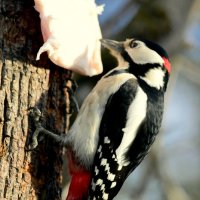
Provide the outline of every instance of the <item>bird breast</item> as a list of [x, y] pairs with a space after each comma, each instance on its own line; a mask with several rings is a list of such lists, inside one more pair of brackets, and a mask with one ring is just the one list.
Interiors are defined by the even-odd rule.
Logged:
[[85, 100], [74, 123], [69, 131], [68, 136], [68, 140], [72, 145], [72, 146], [77, 158], [79, 158], [81, 163], [88, 168], [90, 167], [93, 162], [94, 157], [98, 143], [99, 137], [99, 130], [100, 124], [105, 108], [107, 102], [110, 96], [116, 92], [120, 87], [122, 85], [128, 80], [135, 77], [131, 74], [127, 73], [123, 73], [117, 75], [105, 77], [100, 80]]

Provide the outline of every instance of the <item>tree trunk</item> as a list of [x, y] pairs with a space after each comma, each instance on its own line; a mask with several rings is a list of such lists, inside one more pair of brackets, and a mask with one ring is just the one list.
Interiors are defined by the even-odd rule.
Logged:
[[30, 107], [37, 107], [43, 112], [43, 122], [45, 127], [53, 132], [62, 133], [66, 133], [69, 124], [68, 115], [69, 100], [66, 86], [70, 84], [68, 79], [72, 76], [69, 71], [59, 68], [54, 65], [47, 59], [47, 55], [43, 55], [40, 62], [35, 61], [36, 54], [43, 41], [41, 36], [39, 15], [34, 9], [34, 0], [0, 0], [0, 96], [0, 199], [13, 200], [22, 200], [43, 199], [52, 200], [61, 198], [61, 180], [62, 158], [62, 149], [50, 139], [45, 138], [34, 151], [27, 151], [26, 148], [31, 141], [31, 137], [34, 131], [34, 125], [28, 111]]

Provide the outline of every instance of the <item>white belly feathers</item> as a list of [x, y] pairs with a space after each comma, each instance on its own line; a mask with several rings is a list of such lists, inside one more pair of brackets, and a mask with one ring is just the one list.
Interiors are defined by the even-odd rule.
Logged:
[[132, 74], [123, 73], [114, 76], [110, 76], [105, 78], [102, 78], [91, 92], [84, 102], [77, 117], [68, 134], [68, 141], [71, 142], [74, 151], [76, 155], [80, 160], [86, 167], [90, 167], [90, 166], [93, 161], [96, 150], [98, 144], [99, 136], [99, 128], [102, 116], [104, 112], [105, 106], [109, 97], [119, 89], [121, 85], [125, 83], [128, 79], [135, 78]]

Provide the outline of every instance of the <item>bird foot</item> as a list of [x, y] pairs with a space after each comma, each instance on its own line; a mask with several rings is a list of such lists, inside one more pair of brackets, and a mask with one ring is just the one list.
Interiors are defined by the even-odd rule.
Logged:
[[38, 145], [38, 138], [40, 133], [42, 133], [49, 136], [50, 137], [54, 139], [54, 140], [62, 145], [65, 145], [65, 135], [58, 135], [44, 128], [41, 123], [42, 114], [40, 110], [39, 109], [35, 107], [36, 108], [30, 108], [30, 115], [33, 120], [34, 124], [36, 128], [36, 129], [33, 134], [32, 138], [32, 142], [27, 149], [28, 150], [30, 151], [35, 149]]

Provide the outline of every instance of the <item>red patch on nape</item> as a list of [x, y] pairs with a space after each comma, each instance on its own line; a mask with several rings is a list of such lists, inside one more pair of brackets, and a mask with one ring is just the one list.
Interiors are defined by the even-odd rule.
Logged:
[[171, 72], [171, 65], [168, 59], [164, 57], [163, 58], [164, 62], [164, 66], [167, 70], [170, 75]]

